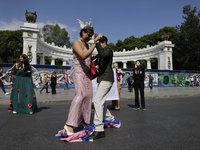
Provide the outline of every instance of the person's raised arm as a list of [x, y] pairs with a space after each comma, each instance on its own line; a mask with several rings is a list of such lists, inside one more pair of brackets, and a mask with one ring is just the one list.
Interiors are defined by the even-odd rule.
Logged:
[[109, 47], [107, 47], [103, 49], [100, 43], [98, 43], [96, 47], [98, 52], [99, 57], [102, 58], [111, 57], [113, 54], [112, 49]]
[[96, 46], [97, 41], [102, 37], [102, 34], [100, 34], [95, 38], [94, 43], [88, 50], [84, 52], [82, 48], [81, 43], [79, 41], [75, 41], [73, 44], [73, 49], [81, 58], [82, 59], [84, 60], [90, 56], [90, 55], [93, 51]]

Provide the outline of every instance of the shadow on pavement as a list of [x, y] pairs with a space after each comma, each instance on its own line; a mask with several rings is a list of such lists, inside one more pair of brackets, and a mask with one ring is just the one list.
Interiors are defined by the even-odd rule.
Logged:
[[51, 109], [51, 107], [39, 107], [35, 113], [41, 112], [43, 109]]
[[126, 105], [132, 108], [135, 108], [135, 105], [131, 104], [128, 104]]

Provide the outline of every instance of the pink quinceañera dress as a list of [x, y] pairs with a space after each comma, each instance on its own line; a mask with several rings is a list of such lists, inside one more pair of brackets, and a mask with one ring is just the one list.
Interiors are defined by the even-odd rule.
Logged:
[[[79, 57], [77, 53], [73, 53], [73, 60], [71, 68], [70, 74], [73, 80], [75, 88], [75, 96], [71, 104], [70, 109], [68, 115], [68, 119], [66, 123], [67, 125], [72, 126], [78, 127], [78, 125], [82, 122], [88, 124], [90, 124], [90, 120], [92, 101], [93, 94], [92, 89], [92, 82], [90, 79], [89, 71], [90, 71], [91, 60], [91, 56], [90, 56], [84, 60]], [[87, 50], [84, 46], [83, 52], [87, 51]]]

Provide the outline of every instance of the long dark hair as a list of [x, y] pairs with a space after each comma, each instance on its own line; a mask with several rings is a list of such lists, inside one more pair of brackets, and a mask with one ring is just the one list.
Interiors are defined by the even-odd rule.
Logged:
[[[23, 68], [23, 70], [30, 70], [31, 66], [30, 68], [29, 60], [26, 54], [21, 54], [23, 55], [19, 55], [23, 57], [23, 61], [22, 63], [19, 59], [19, 67]], [[24, 63], [24, 68], [23, 66]]]
[[[31, 68], [30, 63], [29, 65], [29, 60], [26, 54], [20, 54], [22, 55], [19, 55], [23, 57], [23, 61], [21, 63], [20, 58], [18, 62], [19, 64], [18, 69], [20, 67], [24, 70], [30, 70]], [[16, 65], [13, 71], [13, 74], [16, 75], [17, 71]], [[24, 67], [23, 65], [24, 63]]]

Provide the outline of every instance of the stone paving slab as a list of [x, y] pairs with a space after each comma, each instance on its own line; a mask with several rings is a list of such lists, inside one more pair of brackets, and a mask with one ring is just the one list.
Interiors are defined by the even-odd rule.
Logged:
[[[149, 88], [145, 88], [145, 99], [155, 99], [172, 98], [191, 97], [196, 97], [200, 96], [200, 87], [155, 87], [151, 90]], [[64, 104], [71, 103], [72, 99], [73, 100], [75, 93], [75, 89], [73, 88], [66, 90], [59, 88], [57, 88], [57, 94], [55, 95], [50, 94], [52, 93], [47, 93], [46, 94], [45, 89], [41, 95], [38, 88], [38, 90], [35, 89], [36, 94], [37, 98], [37, 103], [38, 105], [49, 104]], [[121, 102], [122, 101], [125, 100], [134, 100], [134, 89], [133, 92], [129, 92], [127, 88], [122, 88], [122, 93], [120, 97]], [[1, 90], [0, 93], [0, 106], [8, 106], [10, 96], [8, 95], [5, 96]], [[7, 92], [9, 92], [9, 89], [6, 89]], [[51, 92], [51, 89], [48, 90]]]

